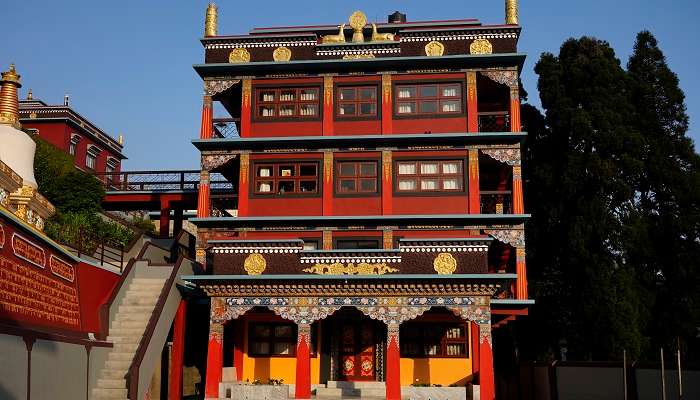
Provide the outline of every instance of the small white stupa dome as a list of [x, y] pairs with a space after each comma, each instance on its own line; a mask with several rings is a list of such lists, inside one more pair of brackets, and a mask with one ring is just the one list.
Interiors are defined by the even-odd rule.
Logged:
[[24, 185], [37, 189], [38, 185], [34, 176], [34, 158], [37, 144], [24, 132], [20, 130], [18, 96], [17, 89], [21, 87], [20, 76], [16, 73], [14, 65], [11, 65], [9, 71], [1, 73], [0, 86], [0, 160], [22, 177]]

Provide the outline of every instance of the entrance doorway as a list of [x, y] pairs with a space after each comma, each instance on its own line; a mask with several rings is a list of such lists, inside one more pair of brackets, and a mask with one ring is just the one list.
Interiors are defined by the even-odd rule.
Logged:
[[382, 359], [383, 355], [381, 348], [382, 341], [380, 336], [383, 332], [378, 322], [371, 319], [354, 308], [343, 308], [327, 320], [332, 328], [331, 336], [332, 346], [336, 351], [331, 355], [335, 369], [333, 376], [340, 381], [374, 381], [378, 378], [377, 374], [378, 364], [383, 365]]

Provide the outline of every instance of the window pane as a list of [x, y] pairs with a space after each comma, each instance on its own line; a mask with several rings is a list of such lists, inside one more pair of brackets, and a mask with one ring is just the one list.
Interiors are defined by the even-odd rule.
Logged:
[[398, 113], [401, 114], [408, 114], [415, 113], [416, 111], [416, 104], [413, 102], [400, 102], [398, 105]]
[[275, 101], [275, 92], [273, 91], [261, 91], [259, 97], [260, 101], [267, 102], [271, 102]]
[[425, 355], [436, 355], [440, 354], [440, 344], [427, 344], [425, 345], [424, 346], [424, 351]]
[[293, 166], [280, 166], [279, 169], [279, 173], [278, 175], [283, 177], [288, 176], [294, 176], [295, 174], [295, 167]]
[[438, 109], [438, 102], [436, 101], [421, 101], [420, 104], [420, 112], [423, 113], [436, 113]]
[[317, 250], [318, 246], [317, 242], [304, 242], [303, 249], [306, 251], [313, 250]]
[[433, 175], [438, 173], [438, 163], [428, 163], [422, 162], [424, 163], [420, 163], [421, 173], [422, 174], [429, 174]]
[[459, 173], [459, 163], [457, 162], [446, 162], [442, 164], [442, 172], [445, 174], [455, 174]]
[[359, 90], [359, 98], [362, 100], [372, 100], [376, 98], [376, 88], [362, 88], [360, 89]]
[[300, 175], [303, 176], [315, 176], [317, 175], [316, 170], [316, 165], [301, 165], [300, 168]]
[[361, 164], [360, 165], [360, 176], [376, 176], [376, 170], [377, 164], [375, 163], [363, 163]]
[[353, 163], [340, 163], [340, 176], [355, 176], [355, 164]]
[[300, 92], [300, 100], [303, 101], [313, 101], [317, 99], [317, 89], [301, 89]]
[[340, 90], [340, 100], [354, 100], [355, 98], [355, 89], [353, 88], [344, 88]]
[[266, 167], [259, 167], [258, 170], [257, 176], [262, 177], [268, 177], [272, 175], [272, 167], [264, 166]]
[[263, 117], [273, 117], [275, 114], [275, 107], [273, 106], [263, 106], [259, 108], [259, 115]]
[[254, 325], [253, 328], [253, 336], [256, 337], [269, 337], [271, 332], [270, 327], [269, 325]]
[[354, 104], [343, 104], [339, 105], [339, 115], [349, 115], [351, 116], [356, 114], [356, 105]]
[[440, 88], [442, 88], [441, 95], [444, 97], [457, 97], [461, 95], [461, 86], [459, 85], [444, 85]]
[[416, 190], [416, 181], [411, 179], [412, 180], [409, 180], [403, 179], [399, 181], [399, 185], [398, 186], [400, 191], [411, 191]]
[[372, 115], [376, 114], [376, 104], [374, 103], [361, 103], [360, 106], [360, 115]]
[[280, 101], [295, 101], [296, 95], [296, 91], [292, 89], [293, 90], [282, 90], [280, 93]]
[[457, 339], [464, 338], [465, 336], [464, 327], [460, 326], [456, 327], [449, 327], [446, 333], [446, 338], [451, 339]]
[[361, 179], [360, 182], [360, 191], [365, 192], [376, 192], [376, 179], [372, 178], [374, 179]]
[[267, 193], [272, 191], [272, 187], [273, 185], [271, 181], [261, 181], [263, 182], [258, 182], [257, 192]]
[[269, 344], [268, 342], [253, 342], [252, 345], [252, 353], [255, 354], [265, 355], [270, 353], [270, 349]]
[[398, 87], [398, 93], [397, 97], [400, 99], [404, 99], [415, 98], [416, 94], [416, 90], [415, 87]]
[[447, 179], [443, 180], [443, 187], [441, 187], [445, 190], [458, 190], [460, 189], [460, 185], [458, 179], [454, 178], [450, 178], [452, 179]]
[[274, 332], [274, 336], [278, 338], [291, 338], [293, 335], [293, 327], [290, 325], [281, 325], [279, 326], [275, 326]]
[[447, 344], [446, 347], [446, 355], [449, 356], [460, 356], [465, 354], [465, 344]]
[[300, 106], [300, 116], [313, 116], [317, 115], [317, 106], [313, 104], [303, 104], [301, 105]]
[[416, 173], [416, 167], [415, 163], [399, 163], [399, 174], [402, 175], [415, 175]]
[[294, 192], [294, 181], [280, 181], [278, 185], [278, 193], [281, 193]]
[[295, 106], [293, 105], [280, 105], [279, 110], [279, 116], [293, 116], [295, 111]]
[[453, 100], [449, 100], [447, 101], [442, 101], [440, 102], [441, 106], [441, 111], [444, 112], [460, 112], [461, 110], [461, 104], [459, 101]]
[[435, 85], [423, 85], [425, 86], [420, 86], [420, 97], [437, 97], [438, 92], [437, 91], [437, 86]]
[[277, 355], [289, 355], [293, 354], [293, 348], [295, 344], [289, 343], [275, 343], [274, 346], [274, 354]]
[[301, 181], [300, 184], [300, 191], [303, 192], [316, 192], [317, 185], [317, 181]]
[[427, 180], [423, 179], [422, 181], [421, 179], [421, 190], [437, 190], [438, 188], [438, 181], [436, 180], [430, 179], [432, 180]]
[[340, 191], [343, 192], [355, 192], [356, 190], [356, 184], [354, 179], [352, 180], [351, 180], [344, 179], [340, 181]]

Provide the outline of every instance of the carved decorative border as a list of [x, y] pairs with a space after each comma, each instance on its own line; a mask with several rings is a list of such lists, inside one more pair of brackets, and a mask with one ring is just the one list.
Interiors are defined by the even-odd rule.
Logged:
[[519, 166], [521, 163], [521, 154], [520, 149], [516, 148], [496, 149], [487, 149], [485, 148], [480, 150], [482, 153], [502, 163], [506, 164], [510, 166]]
[[49, 261], [50, 271], [55, 275], [72, 283], [75, 279], [75, 271], [74, 267], [70, 264], [51, 254]]
[[204, 89], [205, 95], [210, 96], [214, 96], [223, 92], [230, 88], [234, 85], [239, 83], [241, 81], [238, 79], [233, 80], [229, 79], [221, 79], [219, 80], [208, 80], [204, 81]]
[[[46, 255], [44, 249], [32, 242], [17, 233], [13, 233], [12, 242], [12, 247], [14, 255], [19, 258], [41, 268], [45, 268], [46, 260]], [[40, 251], [42, 259], [41, 263], [39, 263], [35, 260], [31, 260], [24, 255], [18, 253], [18, 251], [16, 248], [15, 241], [16, 237], [23, 241], [29, 246]]]
[[525, 246], [525, 234], [523, 230], [507, 229], [503, 229], [497, 230], [493, 229], [488, 229], [484, 232], [489, 235], [490, 235], [499, 241], [510, 245], [516, 248], [523, 247]]

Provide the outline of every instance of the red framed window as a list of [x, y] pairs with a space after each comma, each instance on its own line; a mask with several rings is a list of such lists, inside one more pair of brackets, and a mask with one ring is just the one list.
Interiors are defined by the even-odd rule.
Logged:
[[467, 325], [463, 323], [405, 323], [401, 325], [400, 332], [401, 342], [400, 344], [401, 356], [405, 357], [420, 358], [429, 358], [433, 357], [448, 358], [464, 358], [468, 357], [469, 353]]
[[396, 188], [397, 192], [405, 192], [409, 193], [424, 192], [459, 192], [463, 191], [464, 185], [463, 160], [427, 160], [425, 161], [397, 161], [395, 171]]
[[462, 85], [459, 83], [445, 83], [441, 84], [433, 83], [428, 84], [406, 84], [396, 85], [395, 90], [395, 115], [399, 116], [422, 115], [448, 115], [461, 114], [463, 109]]
[[[249, 321], [248, 351], [251, 356], [256, 357], [264, 357], [268, 356], [279, 357], [292, 357], [296, 355], [297, 335], [297, 325], [292, 323], [277, 323], [259, 322]], [[312, 357], [316, 355], [317, 330], [318, 325], [315, 323], [311, 325], [310, 349]]]
[[337, 99], [336, 116], [340, 118], [354, 118], [373, 117], [377, 116], [378, 105], [377, 96], [377, 86], [341, 86], [337, 88]]
[[254, 193], [258, 195], [309, 195], [319, 193], [319, 164], [316, 162], [298, 162], [294, 163], [255, 163]]
[[339, 194], [371, 194], [378, 193], [378, 161], [340, 161], [336, 163], [337, 174], [336, 183], [336, 192]]
[[256, 88], [256, 115], [258, 119], [315, 119], [319, 118], [320, 103], [319, 88], [315, 87], [306, 87], [304, 88]]

